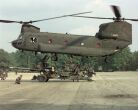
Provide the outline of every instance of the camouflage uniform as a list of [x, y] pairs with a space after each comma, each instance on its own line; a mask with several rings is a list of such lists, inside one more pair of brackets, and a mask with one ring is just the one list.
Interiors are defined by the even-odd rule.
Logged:
[[15, 83], [16, 84], [20, 84], [22, 77], [22, 75], [20, 75], [20, 76], [16, 78]]
[[76, 66], [73, 71], [73, 83], [75, 80], [75, 78], [78, 82], [79, 80], [79, 72], [80, 68], [79, 65], [76, 65]]
[[93, 68], [91, 67], [89, 67], [88, 72], [88, 80], [92, 80], [89, 78], [92, 77], [94, 75], [96, 75], [96, 73], [95, 73]]
[[1, 80], [5, 80], [4, 70], [2, 69], [0, 69], [0, 76]]

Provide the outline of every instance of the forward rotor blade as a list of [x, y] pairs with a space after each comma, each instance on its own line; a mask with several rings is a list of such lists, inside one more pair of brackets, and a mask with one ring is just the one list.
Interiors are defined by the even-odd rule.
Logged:
[[120, 8], [118, 6], [112, 5], [111, 6], [111, 7], [116, 17], [117, 18], [121, 18]]
[[43, 19], [31, 21], [25, 21], [27, 22], [22, 21], [18, 21], [6, 20], [0, 20], [0, 22], [5, 23], [17, 23], [24, 24], [37, 22], [49, 20], [60, 18], [67, 17], [73, 15], [71, 16], [75, 15], [79, 15], [82, 14], [91, 13], [93, 11], [87, 11], [89, 12], [85, 12], [77, 13], [73, 14], [65, 15], [54, 17]]
[[77, 15], [89, 13], [93, 12], [91, 11], [87, 12], [85, 12], [77, 13], [73, 14], [65, 15], [54, 17], [43, 19], [37, 20], [26, 22], [27, 23], [31, 23], [43, 21], [55, 19], [60, 18], [71, 16], [75, 15], [73, 16]]
[[5, 23], [21, 23], [22, 25], [22, 21], [18, 21], [6, 20], [0, 20], [0, 22]]
[[71, 15], [69, 16], [75, 17], [79, 17], [86, 18], [99, 19], [109, 19], [114, 20], [114, 18], [109, 18], [101, 17], [97, 17], [85, 16], [77, 16]]

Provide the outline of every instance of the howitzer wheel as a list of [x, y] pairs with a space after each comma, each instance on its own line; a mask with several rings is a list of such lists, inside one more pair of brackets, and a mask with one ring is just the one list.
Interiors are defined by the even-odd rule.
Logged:
[[49, 78], [46, 78], [45, 82], [48, 82]]
[[41, 75], [40, 74], [37, 78], [38, 81], [41, 82], [47, 82], [48, 80], [47, 76]]

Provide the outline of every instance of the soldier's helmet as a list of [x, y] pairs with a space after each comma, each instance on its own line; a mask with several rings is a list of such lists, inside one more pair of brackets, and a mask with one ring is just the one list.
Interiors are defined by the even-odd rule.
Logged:
[[22, 75], [20, 75], [20, 78], [22, 78]]

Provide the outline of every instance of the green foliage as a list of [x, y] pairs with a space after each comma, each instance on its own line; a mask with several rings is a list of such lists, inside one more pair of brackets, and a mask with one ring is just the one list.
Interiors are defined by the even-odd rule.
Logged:
[[129, 61], [129, 67], [128, 65], [129, 70], [134, 70], [138, 69], [138, 50], [137, 52], [133, 52], [132, 55], [130, 63]]
[[129, 48], [125, 48], [125, 49], [118, 53], [113, 56], [113, 64], [112, 64], [114, 68], [114, 69], [119, 70], [127, 70], [127, 69], [130, 64], [132, 57], [133, 57], [131, 52]]
[[[111, 69], [116, 70], [134, 70], [138, 69], [138, 52], [131, 52], [129, 48], [126, 48], [120, 52], [117, 53], [113, 55], [108, 57], [107, 60], [108, 63], [105, 63], [105, 57], [93, 57], [75, 56], [71, 57], [71, 55], [67, 55], [61, 54], [58, 55], [58, 60], [59, 61], [55, 62], [50, 59], [49, 58], [48, 62], [50, 66], [54, 66], [59, 69], [62, 69], [60, 68], [68, 63], [72, 63], [71, 62], [76, 64], [80, 64], [82, 66], [80, 67], [88, 66], [88, 65], [93, 67], [96, 71], [97, 69], [98, 71], [99, 67], [102, 67], [104, 71], [107, 71]], [[25, 67], [32, 68], [37, 66], [42, 60], [45, 54], [39, 54], [35, 55], [34, 52], [22, 52], [18, 50], [16, 52], [8, 53], [1, 49], [0, 50], [0, 66], [5, 66], [5, 67], [9, 66], [20, 67]], [[47, 56], [51, 57], [51, 54], [47, 54]]]
[[39, 55], [35, 55], [34, 52], [23, 52], [18, 50], [14, 53], [12, 53], [14, 61], [14, 66], [25, 67], [31, 68], [35, 66], [36, 66], [36, 63], [37, 65], [39, 61], [40, 63], [41, 57], [43, 55], [37, 54]]
[[9, 54], [2, 49], [0, 49], [0, 67], [8, 67], [9, 66], [11, 62], [10, 61]]

